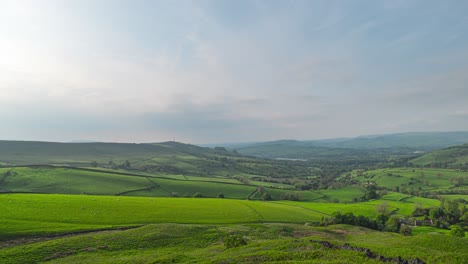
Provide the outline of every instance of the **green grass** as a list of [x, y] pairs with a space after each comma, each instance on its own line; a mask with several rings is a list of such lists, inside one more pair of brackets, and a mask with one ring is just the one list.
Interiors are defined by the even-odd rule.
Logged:
[[317, 192], [323, 195], [324, 195], [324, 200], [327, 201], [331, 202], [335, 200], [335, 199], [339, 201], [340, 202], [352, 202], [354, 197], [355, 198], [359, 198], [364, 196], [364, 190], [361, 188], [350, 186], [348, 187], [347, 187], [336, 189], [321, 190]]
[[0, 234], [5, 238], [22, 235], [53, 233], [100, 228], [107, 228], [115, 226], [129, 226], [153, 223], [200, 223], [209, 224], [232, 223], [277, 222], [303, 222], [319, 220], [322, 214], [305, 209], [278, 204], [255, 201], [217, 199], [203, 198], [176, 198], [120, 197], [76, 195], [49, 195], [11, 194], [9, 195], [0, 195]]
[[387, 194], [381, 197], [380, 199], [383, 200], [397, 201], [401, 201], [403, 200], [411, 197], [411, 195], [410, 195], [394, 192]]
[[468, 195], [441, 195], [444, 199], [449, 200], [464, 199], [462, 200], [468, 201]]
[[[462, 177], [468, 178], [468, 172], [463, 172], [451, 169], [434, 169], [426, 168], [422, 169], [414, 168], [394, 168], [388, 169], [380, 169], [367, 171], [362, 175], [358, 176], [354, 171], [353, 176], [354, 179], [360, 182], [375, 181], [377, 185], [391, 190], [397, 187], [401, 190], [405, 189], [419, 191], [451, 191], [454, 187], [455, 182], [453, 179], [461, 176]], [[456, 187], [457, 189], [464, 190], [468, 190], [468, 183], [465, 183], [465, 185], [460, 187]]]
[[[146, 226], [123, 231], [110, 231], [66, 237], [0, 249], [0, 257], [2, 263], [15, 264], [37, 263], [46, 260], [50, 263], [216, 263], [376, 263], [376, 261], [367, 258], [364, 253], [337, 249], [327, 249], [308, 240], [325, 240], [338, 245], [349, 243], [353, 246], [369, 248], [377, 254], [389, 257], [401, 257], [405, 259], [419, 258], [428, 263], [463, 263], [468, 257], [468, 239], [454, 238], [442, 235], [424, 234], [412, 237], [403, 237], [398, 234], [373, 231], [368, 229], [343, 225], [324, 227], [314, 227], [292, 224], [266, 224], [232, 225], [200, 225], [161, 224]], [[240, 236], [247, 241], [247, 245], [235, 248], [227, 249], [223, 246], [222, 239], [233, 234]]]
[[18, 168], [4, 168], [0, 169], [0, 176], [9, 170], [13, 171], [15, 175], [5, 177], [0, 186], [1, 189], [12, 192], [27, 192], [50, 193], [79, 194], [83, 193], [94, 194], [112, 195], [131, 190], [146, 188], [153, 185], [145, 178], [141, 177], [120, 175], [109, 172], [97, 172], [67, 168], [30, 168], [20, 167]]
[[346, 204], [332, 203], [308, 202], [280, 201], [274, 203], [282, 204], [304, 208], [330, 215], [335, 212], [339, 211], [343, 213], [353, 212], [356, 215], [362, 215], [373, 218], [377, 216], [377, 207], [383, 203], [387, 203], [389, 207], [388, 209], [389, 213], [394, 213], [403, 216], [410, 216], [414, 209], [417, 203], [425, 207], [439, 206], [440, 202], [439, 200], [415, 197], [402, 201], [386, 200], [384, 195], [383, 199], [375, 200], [364, 202]]
[[468, 163], [468, 143], [463, 145], [450, 147], [445, 149], [437, 150], [417, 158], [410, 161], [412, 164], [420, 166], [429, 166], [432, 164], [444, 164], [452, 166], [464, 165]]
[[[197, 193], [205, 197], [216, 197], [222, 193], [225, 198], [236, 199], [245, 199], [256, 190], [257, 186], [243, 184], [233, 178], [215, 177], [202, 177], [185, 175], [163, 174], [142, 174], [124, 170], [68, 168], [36, 166], [30, 167], [0, 168], [0, 192], [23, 193], [81, 194], [104, 195], [145, 196], [156, 197], [191, 197]], [[312, 201], [324, 196], [318, 192], [304, 191], [298, 192], [301, 200]], [[265, 191], [269, 192], [275, 200], [279, 200], [285, 194], [292, 191], [288, 190], [266, 187]], [[341, 195], [340, 191], [335, 191], [335, 195]], [[260, 199], [260, 195], [253, 198]], [[6, 176], [8, 172], [12, 175]]]

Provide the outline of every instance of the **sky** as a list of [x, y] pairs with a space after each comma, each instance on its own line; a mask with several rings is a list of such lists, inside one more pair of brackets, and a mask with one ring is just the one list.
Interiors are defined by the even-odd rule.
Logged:
[[0, 0], [0, 139], [56, 141], [87, 140], [113, 142], [158, 142], [172, 140], [190, 143], [250, 142], [283, 139], [315, 139], [415, 131], [455, 131], [468, 130], [468, 1], [394, 0], [291, 1], [283, 0], [248, 1], [238, 0], [189, 1], [179, 0], [156, 1], [130, 0]]

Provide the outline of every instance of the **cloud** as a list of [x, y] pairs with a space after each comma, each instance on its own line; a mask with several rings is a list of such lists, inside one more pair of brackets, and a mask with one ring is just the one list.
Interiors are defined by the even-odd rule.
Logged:
[[[243, 141], [288, 138], [305, 139], [365, 134], [421, 128], [438, 131], [446, 127], [468, 128], [452, 115], [468, 104], [466, 89], [468, 64], [462, 58], [468, 54], [466, 28], [459, 6], [450, 3], [444, 10], [453, 11], [453, 15], [443, 15], [436, 4], [428, 4], [418, 13], [419, 4], [393, 1], [368, 5], [302, 1], [286, 2], [256, 1], [218, 1], [182, 2], [178, 6], [163, 2], [145, 2], [83, 1], [70, 2], [56, 1], [4, 1], [0, 5], [0, 118], [10, 124], [10, 130], [0, 132], [2, 138], [59, 140], [86, 139], [113, 141], [149, 141], [170, 140], [173, 136], [191, 142]], [[426, 26], [427, 14], [441, 14]], [[443, 38], [452, 38], [448, 45]]]

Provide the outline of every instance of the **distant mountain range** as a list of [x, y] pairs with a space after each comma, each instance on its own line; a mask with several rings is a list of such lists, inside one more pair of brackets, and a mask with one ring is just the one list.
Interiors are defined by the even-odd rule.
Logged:
[[270, 158], [320, 159], [351, 157], [358, 155], [378, 155], [382, 153], [418, 153], [418, 154], [457, 145], [468, 143], [468, 132], [412, 132], [408, 133], [404, 133], [362, 136], [351, 138], [343, 138], [301, 141], [297, 140], [282, 140], [254, 143], [227, 144], [222, 146], [237, 150], [240, 154]]

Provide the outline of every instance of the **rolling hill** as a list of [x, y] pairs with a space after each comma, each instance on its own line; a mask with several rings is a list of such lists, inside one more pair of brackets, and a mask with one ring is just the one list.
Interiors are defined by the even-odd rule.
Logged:
[[468, 168], [468, 143], [463, 145], [450, 147], [445, 149], [439, 150], [434, 151], [410, 161], [410, 163], [419, 166], [427, 166], [440, 167], [447, 168], [445, 167], [460, 168]]
[[340, 161], [379, 160], [391, 157], [410, 157], [425, 152], [433, 150], [461, 144], [468, 143], [468, 132], [415, 132], [411, 133], [405, 133], [382, 135], [362, 136], [354, 138], [344, 138], [321, 140], [304, 141], [290, 140], [283, 140], [250, 144], [232, 145], [228, 147], [236, 150], [242, 154], [270, 158], [285, 158], [315, 160], [336, 160]]
[[161, 173], [202, 176], [228, 176], [273, 175], [280, 172], [282, 176], [310, 176], [310, 170], [306, 165], [298, 163], [294, 164], [284, 162], [260, 159], [251, 157], [245, 157], [235, 152], [229, 151], [223, 148], [208, 148], [176, 142], [168, 142], [148, 144], [110, 143], [66, 143], [44, 142], [14, 141], [0, 141], [0, 166], [6, 167], [10, 166], [35, 165], [55, 165], [77, 167], [90, 167], [116, 169], [141, 173]]

